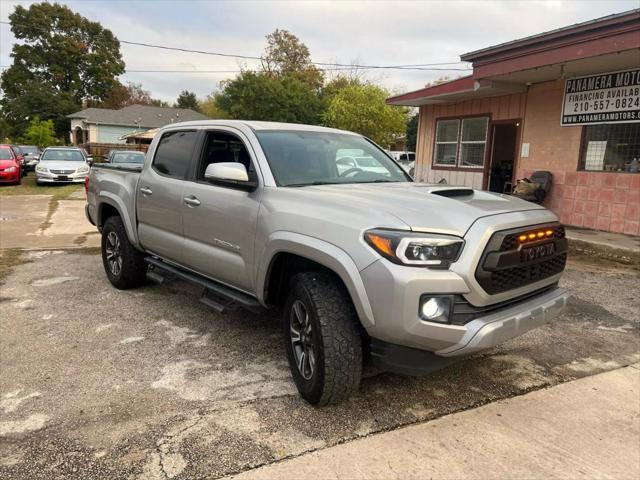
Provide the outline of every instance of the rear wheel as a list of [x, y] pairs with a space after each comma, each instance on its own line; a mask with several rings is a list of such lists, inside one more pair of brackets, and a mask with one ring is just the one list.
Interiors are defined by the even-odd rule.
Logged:
[[292, 375], [301, 396], [310, 403], [319, 406], [336, 403], [345, 400], [358, 389], [362, 373], [362, 338], [357, 317], [347, 291], [339, 280], [327, 273], [310, 272], [296, 275], [292, 280], [290, 293], [284, 308], [283, 323], [286, 349]]
[[143, 284], [145, 280], [146, 276], [147, 267], [144, 261], [144, 254], [139, 251], [129, 242], [122, 219], [118, 216], [113, 216], [108, 218], [103, 227], [101, 246], [104, 269], [110, 282], [118, 289], [125, 289], [134, 288]]

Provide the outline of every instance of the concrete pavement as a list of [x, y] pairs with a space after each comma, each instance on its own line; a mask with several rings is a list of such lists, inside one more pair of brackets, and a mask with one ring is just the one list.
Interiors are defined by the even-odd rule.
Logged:
[[426, 423], [372, 436], [311, 453], [237, 475], [233, 480], [341, 478], [355, 479], [428, 478], [449, 479], [550, 478], [640, 478], [640, 368], [635, 365], [571, 382], [451, 415]]

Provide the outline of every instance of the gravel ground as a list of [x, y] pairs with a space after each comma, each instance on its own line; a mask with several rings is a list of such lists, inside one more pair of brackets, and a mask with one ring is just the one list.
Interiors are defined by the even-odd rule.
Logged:
[[99, 256], [58, 251], [28, 253], [29, 262], [15, 267], [0, 291], [0, 478], [41, 479], [74, 478], [217, 478], [370, 434], [429, 419], [638, 361], [640, 348], [638, 273], [620, 268], [572, 263], [561, 283], [573, 293], [568, 311], [553, 323], [422, 379], [370, 372], [359, 393], [346, 404], [317, 410], [299, 399], [291, 382], [276, 319], [240, 311], [219, 315], [197, 302], [197, 289], [179, 282], [122, 292], [108, 285]]

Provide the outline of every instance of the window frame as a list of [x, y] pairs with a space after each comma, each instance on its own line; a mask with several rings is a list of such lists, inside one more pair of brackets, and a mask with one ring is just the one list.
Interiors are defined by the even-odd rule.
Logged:
[[[491, 113], [480, 113], [476, 114], [447, 116], [445, 117], [436, 117], [434, 122], [433, 131], [433, 138], [431, 170], [457, 170], [477, 172], [483, 172], [487, 164], [487, 159], [490, 129], [492, 122], [492, 117]], [[486, 118], [487, 122], [485, 133], [485, 138], [484, 142], [478, 141], [462, 141], [463, 121], [477, 118]], [[466, 166], [460, 165], [460, 159], [462, 143], [469, 144], [475, 144], [484, 143], [483, 161], [482, 165], [476, 166]], [[456, 142], [437, 142], [437, 132], [438, 122], [443, 121], [449, 121], [451, 120], [457, 120], [459, 125], [458, 130], [458, 136]], [[456, 144], [456, 160], [454, 165], [446, 164], [440, 164], [436, 162], [436, 151], [438, 143], [443, 144]]]
[[211, 127], [205, 127], [201, 129], [198, 147], [194, 153], [194, 158], [185, 180], [199, 184], [211, 187], [225, 188], [235, 190], [245, 190], [241, 185], [235, 186], [230, 184], [214, 183], [198, 178], [198, 174], [201, 164], [204, 160], [205, 151], [208, 139], [208, 135], [212, 134], [221, 133], [233, 136], [244, 145], [250, 158], [250, 162], [255, 173], [255, 178], [251, 178], [250, 169], [248, 172], [249, 178], [249, 182], [255, 182], [258, 187], [263, 185], [262, 173], [254, 150], [252, 145], [248, 138], [239, 130], [221, 126], [213, 126]]
[[631, 122], [617, 122], [615, 123], [603, 124], [581, 125], [580, 142], [580, 146], [576, 169], [577, 172], [584, 172], [590, 174], [623, 174], [640, 175], [640, 172], [617, 171], [601, 170], [586, 170], [586, 154], [588, 145], [587, 134], [587, 127], [591, 126], [612, 125], [617, 125], [627, 123], [633, 123]]
[[[161, 137], [159, 138], [154, 150], [150, 166], [154, 173], [163, 177], [179, 181], [184, 181], [188, 179], [192, 168], [194, 155], [200, 151], [200, 146], [202, 142], [202, 138], [201, 131], [196, 128], [188, 128], [184, 129], [174, 129], [163, 132]], [[158, 170], [155, 165], [159, 149], [160, 149], [162, 138], [166, 135], [180, 133], [182, 132], [191, 132], [195, 133], [194, 147], [188, 160], [189, 163], [184, 173], [181, 177], [166, 174]]]

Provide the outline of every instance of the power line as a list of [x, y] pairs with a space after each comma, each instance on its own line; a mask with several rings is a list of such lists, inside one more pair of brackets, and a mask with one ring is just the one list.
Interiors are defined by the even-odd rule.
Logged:
[[[469, 71], [469, 68], [432, 68], [447, 65], [456, 65], [467, 62], [449, 62], [425, 64], [399, 65], [390, 65], [386, 66], [378, 65], [369, 65], [349, 64], [325, 62], [309, 62], [314, 65], [325, 67], [341, 67], [334, 70], [349, 69], [387, 69], [406, 70], [429, 71]], [[117, 39], [120, 43], [129, 45], [173, 51], [177, 51], [185, 53], [191, 53], [229, 58], [235, 58], [247, 60], [264, 60], [263, 57], [217, 52], [185, 48], [124, 40]], [[180, 71], [176, 70], [168, 71], [138, 71], [128, 70], [129, 73], [186, 73], [190, 72], [199, 73], [239, 73], [239, 71], [212, 72], [196, 71]], [[0, 24], [11, 25], [11, 22], [0, 21]]]

